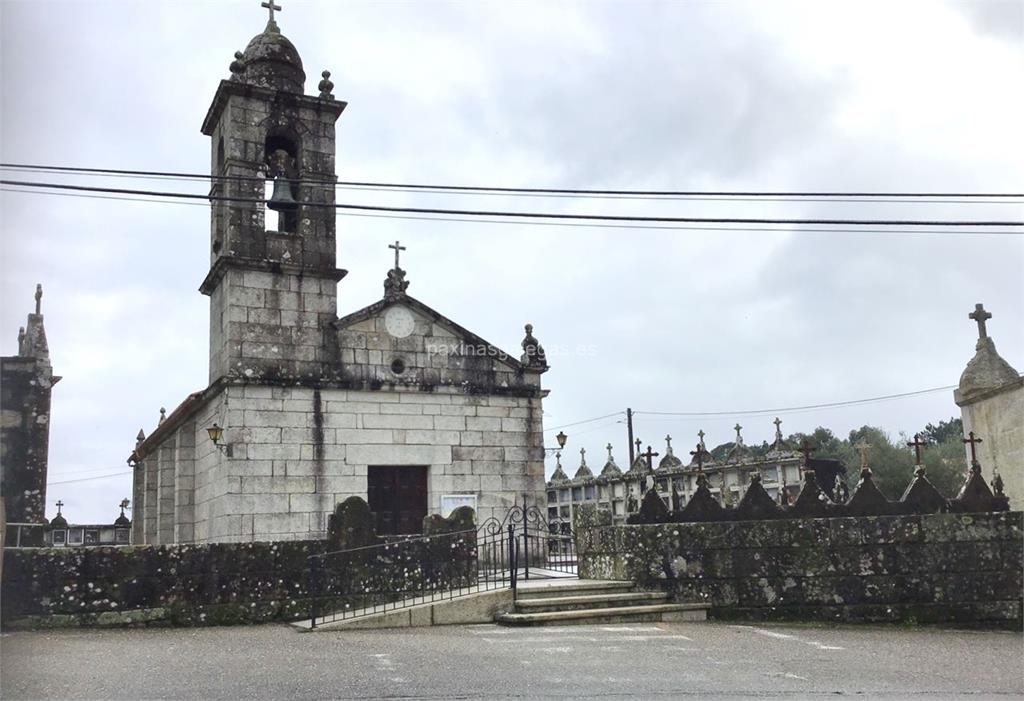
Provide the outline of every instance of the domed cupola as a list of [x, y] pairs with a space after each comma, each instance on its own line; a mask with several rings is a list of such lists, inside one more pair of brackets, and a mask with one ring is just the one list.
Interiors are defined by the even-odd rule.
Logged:
[[244, 68], [239, 77], [243, 83], [290, 93], [303, 94], [305, 77], [301, 59], [297, 50], [290, 40], [281, 33], [275, 21], [270, 19], [263, 32], [252, 39], [243, 53], [241, 61]]

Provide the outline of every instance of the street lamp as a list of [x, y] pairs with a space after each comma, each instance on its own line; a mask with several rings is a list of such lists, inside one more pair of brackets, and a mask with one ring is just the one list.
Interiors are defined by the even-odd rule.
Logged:
[[545, 453], [554, 451], [562, 449], [565, 445], [568, 437], [565, 433], [560, 431], [556, 436], [556, 440], [558, 444], [558, 448], [545, 448]]
[[232, 447], [230, 444], [221, 446], [220, 441], [223, 435], [224, 430], [215, 422], [214, 424], [206, 429], [209, 437], [217, 449], [228, 457], [232, 457]]

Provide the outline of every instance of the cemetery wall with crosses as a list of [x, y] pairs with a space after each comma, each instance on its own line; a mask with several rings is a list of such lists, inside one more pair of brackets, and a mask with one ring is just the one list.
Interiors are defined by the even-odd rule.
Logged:
[[723, 507], [709, 489], [707, 475], [698, 474], [698, 489], [682, 510], [672, 510], [652, 488], [626, 526], [613, 524], [612, 514], [590, 503], [577, 508], [574, 522], [580, 578], [630, 580], [645, 588], [670, 591], [680, 602], [710, 602], [710, 616], [718, 619], [938, 623], [1006, 626], [1018, 630], [1022, 624], [1024, 513], [1011, 511], [998, 476], [991, 490], [976, 459], [960, 492], [951, 499], [939, 494], [920, 467], [899, 502], [889, 502], [874, 484], [867, 466], [848, 500], [834, 501], [821, 491], [812, 470], [805, 470], [802, 488], [791, 506], [781, 506], [764, 490], [759, 473], [752, 473], [748, 488], [736, 507]]

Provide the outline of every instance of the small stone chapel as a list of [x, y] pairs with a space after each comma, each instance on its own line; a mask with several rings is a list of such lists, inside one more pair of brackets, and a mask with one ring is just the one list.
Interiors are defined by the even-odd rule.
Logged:
[[[544, 352], [527, 325], [521, 358], [513, 357], [408, 294], [409, 281], [400, 265], [401, 244], [394, 243], [394, 267], [386, 273], [382, 299], [338, 319], [336, 288], [347, 272], [336, 267], [335, 194], [335, 123], [347, 105], [334, 97], [329, 71], [323, 71], [317, 95], [304, 94], [305, 73], [297, 48], [278, 30], [273, 3], [265, 3], [271, 14], [266, 26], [230, 64], [230, 78], [221, 81], [201, 127], [211, 139], [211, 220], [210, 269], [199, 289], [210, 298], [209, 384], [168, 413], [161, 409], [159, 423], [148, 437], [141, 430], [129, 460], [134, 467], [132, 542], [139, 544], [234, 542], [321, 538], [336, 504], [353, 495], [367, 499], [379, 534], [417, 534], [427, 513], [447, 514], [457, 506], [472, 505], [480, 520], [503, 515], [515, 501], [542, 502], [545, 490], [541, 375], [548, 370]], [[273, 182], [273, 196], [265, 201], [265, 186]]]

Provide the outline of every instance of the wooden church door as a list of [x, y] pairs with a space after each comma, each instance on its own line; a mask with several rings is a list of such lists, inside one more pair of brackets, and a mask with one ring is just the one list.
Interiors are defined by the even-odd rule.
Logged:
[[368, 471], [368, 505], [376, 520], [377, 535], [417, 534], [422, 532], [422, 522], [427, 513], [427, 466], [369, 466]]

